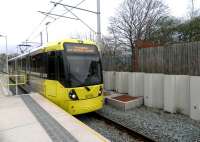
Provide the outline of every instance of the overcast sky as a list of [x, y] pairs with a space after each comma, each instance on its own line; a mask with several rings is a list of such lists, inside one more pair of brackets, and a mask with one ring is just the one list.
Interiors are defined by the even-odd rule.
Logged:
[[[8, 37], [9, 51], [13, 50], [16, 45], [21, 43], [21, 42], [26, 40], [33, 31], [34, 29], [34, 34], [30, 37], [31, 41], [39, 42], [39, 32], [43, 30], [43, 39], [45, 43], [46, 37], [44, 22], [39, 28], [36, 28], [39, 23], [44, 16], [36, 11], [47, 11], [53, 6], [50, 2], [50, 0], [0, 0], [0, 16], [1, 20], [0, 25], [0, 34], [6, 34]], [[86, 36], [92, 35], [92, 32], [86, 27], [78, 21], [67, 19], [62, 18], [52, 23], [48, 26], [49, 36], [49, 41], [54, 41], [60, 39], [68, 38], [72, 37], [76, 38], [79, 35], [88, 35]], [[107, 28], [109, 22], [109, 17], [113, 16], [119, 5], [123, 0], [101, 0], [101, 20], [102, 27], [101, 25], [103, 35], [108, 35]], [[163, 0], [169, 6], [171, 15], [178, 17], [185, 17], [187, 12], [190, 5], [191, 0]], [[95, 15], [82, 12], [75, 10], [72, 11], [76, 14], [95, 30], [96, 30], [96, 17]], [[96, 0], [84, 0], [86, 1], [79, 6], [80, 7], [96, 11]], [[63, 0], [62, 3], [71, 5], [75, 5], [82, 0]], [[61, 14], [66, 11], [63, 7], [57, 6], [52, 13]], [[0, 52], [3, 52], [4, 40], [1, 36], [0, 41]], [[195, 8], [200, 8], [200, 0], [195, 0]], [[48, 18], [45, 23], [54, 20], [50, 18]], [[73, 17], [69, 12], [66, 16]]]

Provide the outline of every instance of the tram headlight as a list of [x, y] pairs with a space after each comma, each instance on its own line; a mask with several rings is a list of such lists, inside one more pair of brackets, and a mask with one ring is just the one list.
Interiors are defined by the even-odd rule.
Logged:
[[101, 96], [103, 92], [103, 88], [101, 87], [100, 86], [99, 93], [98, 95]]
[[69, 95], [70, 99], [74, 100], [78, 100], [78, 97], [74, 89], [72, 89], [69, 93]]

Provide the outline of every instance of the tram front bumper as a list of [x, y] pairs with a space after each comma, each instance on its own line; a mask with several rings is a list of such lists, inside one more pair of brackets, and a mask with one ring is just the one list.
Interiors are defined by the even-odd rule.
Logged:
[[86, 113], [98, 110], [102, 108], [104, 103], [104, 97], [102, 96], [100, 96], [98, 97], [85, 100], [69, 101], [68, 100], [66, 104], [67, 106], [67, 110], [70, 114], [74, 115]]

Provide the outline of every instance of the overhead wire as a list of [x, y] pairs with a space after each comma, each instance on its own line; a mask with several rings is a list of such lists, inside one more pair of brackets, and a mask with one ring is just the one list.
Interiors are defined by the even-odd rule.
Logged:
[[[83, 0], [80, 2], [72, 8], [71, 8], [62, 14], [63, 15], [67, 14], [68, 13], [72, 10], [79, 6], [80, 5], [87, 0]], [[52, 23], [61, 18], [62, 17], [59, 17], [55, 19]], [[58, 3], [58, 2], [57, 1], [57, 3]], [[59, 1], [59, 3], [60, 3], [60, 2]]]
[[[52, 23], [51, 21], [51, 24], [60, 19], [61, 17], [70, 12], [71, 14], [71, 11], [80, 5], [87, 0], [83, 0], [81, 1], [77, 4], [71, 8], [67, 9], [65, 7], [66, 12], [62, 13], [61, 16], [55, 18], [54, 16]], [[32, 31], [31, 33], [25, 41], [29, 41], [33, 35], [37, 30], [37, 29], [41, 28], [40, 27], [43, 23], [48, 17], [52, 18], [52, 17], [48, 15], [50, 14], [46, 14], [45, 16], [40, 22]], [[56, 3], [60, 3], [64, 0], [60, 0], [54, 4], [53, 7], [46, 13], [51, 13], [55, 8], [57, 5]], [[93, 28], [92, 31], [94, 32]], [[33, 37], [36, 38], [36, 36]], [[37, 36], [39, 35], [38, 33]], [[44, 31], [43, 29], [42, 31]]]
[[63, 7], [68, 11], [75, 17], [80, 20], [82, 24], [83, 24], [88, 28], [95, 33], [97, 32], [86, 23], [81, 19], [74, 13], [71, 11], [65, 6]]
[[[46, 15], [45, 16], [41, 21], [36, 27], [36, 28], [33, 29], [31, 33], [26, 40], [29, 40], [30, 38], [35, 32], [42, 24], [46, 19], [46, 18], [50, 16]], [[57, 5], [53, 5], [53, 7], [48, 11], [51, 12], [52, 12]], [[57, 2], [62, 2], [64, 0], [60, 0]]]

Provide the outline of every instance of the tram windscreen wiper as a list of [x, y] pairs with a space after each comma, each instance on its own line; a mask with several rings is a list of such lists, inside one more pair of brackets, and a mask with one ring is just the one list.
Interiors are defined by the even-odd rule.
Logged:
[[70, 64], [68, 62], [64, 62], [67, 64], [67, 72], [68, 76], [67, 80], [68, 82], [72, 82], [71, 79], [72, 76], [73, 78], [73, 79], [77, 81], [80, 85], [80, 86], [84, 86], [84, 88], [88, 91], [90, 91], [90, 88], [84, 85], [80, 80], [75, 77], [75, 75], [70, 72]]
[[72, 76], [73, 78], [74, 79], [82, 86], [88, 91], [90, 91], [90, 88], [84, 85], [80, 80], [76, 78], [73, 74], [69, 73], [71, 78]]

